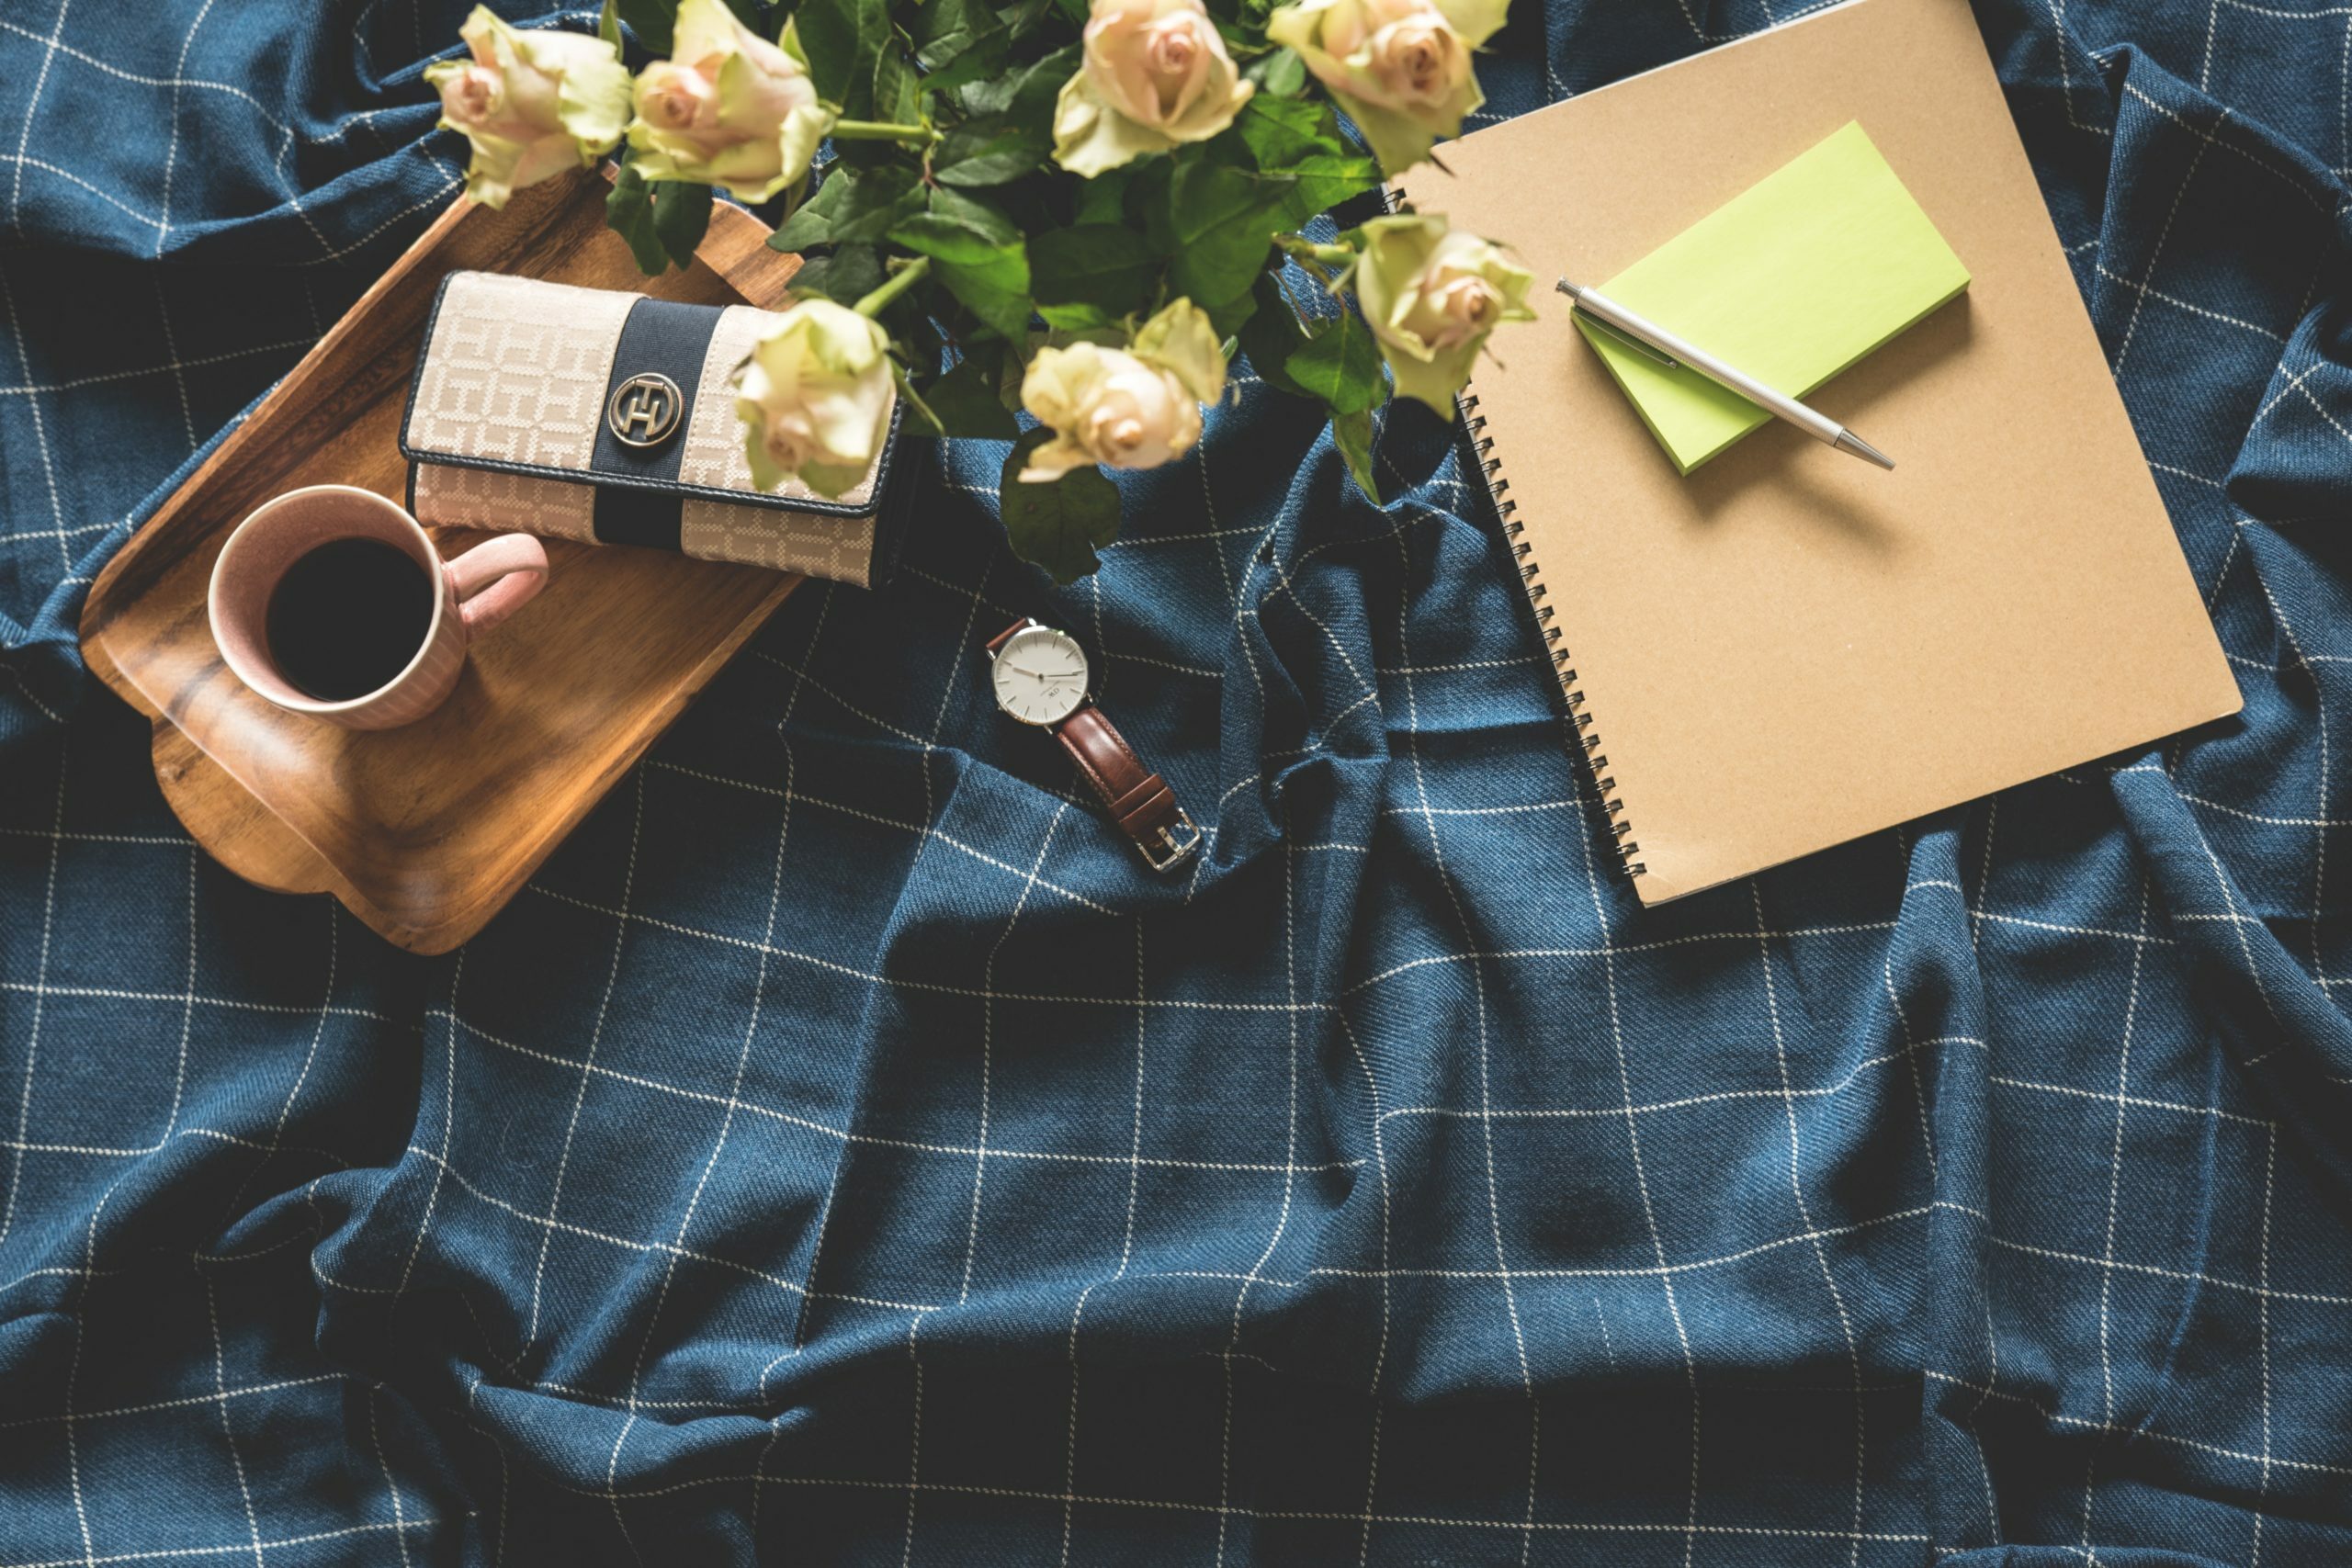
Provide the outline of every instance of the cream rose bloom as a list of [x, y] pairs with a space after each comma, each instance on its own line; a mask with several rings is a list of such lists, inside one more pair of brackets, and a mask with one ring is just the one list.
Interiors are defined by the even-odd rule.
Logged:
[[1471, 52], [1503, 25], [1507, 0], [1303, 0], [1272, 12], [1267, 23], [1268, 39], [1292, 48], [1358, 124], [1384, 170], [1393, 176], [1424, 159], [1434, 141], [1457, 135], [1464, 118], [1485, 102], [1472, 68]]
[[471, 57], [428, 66], [424, 77], [442, 96], [440, 128], [458, 130], [469, 139], [472, 153], [466, 177], [467, 195], [487, 207], [502, 209], [514, 191], [543, 181], [569, 169], [585, 167], [618, 145], [628, 109], [628, 76], [613, 48], [599, 38], [552, 31], [521, 31], [482, 6], [477, 5], [459, 31]]
[[1533, 276], [1488, 241], [1451, 230], [1440, 215], [1406, 214], [1372, 220], [1363, 226], [1364, 248], [1346, 278], [1392, 372], [1397, 395], [1415, 398], [1451, 418], [1453, 398], [1467, 379], [1474, 362], [1493, 329], [1502, 321], [1534, 319], [1525, 300]]
[[1062, 166], [1089, 178], [1143, 155], [1212, 137], [1227, 127], [1254, 91], [1251, 84], [1242, 81], [1201, 0], [1091, 0], [1090, 19], [1084, 28], [1082, 65], [1061, 90], [1054, 118], [1055, 158]]
[[636, 118], [627, 127], [637, 166], [647, 180], [674, 180], [719, 186], [747, 203], [767, 200], [801, 179], [837, 117], [819, 100], [793, 26], [786, 25], [780, 42], [772, 43], [743, 25], [721, 0], [681, 0], [675, 18], [672, 60], [653, 62], [635, 82]]
[[1051, 482], [1071, 468], [1090, 464], [1133, 469], [1155, 468], [1184, 454], [1195, 445], [1203, 429], [1200, 405], [1221, 398], [1226, 368], [1219, 341], [1206, 316], [1187, 299], [1178, 299], [1146, 323], [1125, 350], [1086, 343], [1041, 349], [1029, 365], [1022, 385], [1023, 405], [1055, 434], [1034, 451], [1018, 477], [1023, 482]]
[[746, 453], [755, 483], [771, 490], [796, 477], [820, 495], [836, 499], [863, 479], [886, 443], [895, 396], [887, 334], [876, 322], [832, 301], [811, 298], [786, 311], [755, 346], [738, 383], [737, 411], [745, 426]]

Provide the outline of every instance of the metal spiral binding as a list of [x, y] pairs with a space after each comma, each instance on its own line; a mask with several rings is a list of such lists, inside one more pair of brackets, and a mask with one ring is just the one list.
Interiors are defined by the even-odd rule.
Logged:
[[[1494, 437], [1483, 434], [1487, 424], [1474, 389], [1467, 384], [1456, 398], [1460, 412], [1477, 455], [1479, 468], [1501, 522], [1510, 552], [1564, 694], [1573, 734], [1586, 758], [1610, 823], [1611, 841], [1627, 875], [1637, 878], [1647, 871], [1622, 800], [1615, 794], [1616, 784], [1596, 728], [1568, 649], [1561, 645], [1562, 630], [1553, 624], [1556, 608], [1548, 603], [1541, 563], [1532, 558], [1532, 546], [1522, 537], [1526, 525], [1518, 516], [1519, 503], [1510, 496], [1510, 481], [1501, 475], [1502, 460], [1494, 454]], [[1402, 189], [1392, 189], [1392, 206], [1405, 197]]]
[[[1646, 871], [1611, 775], [1583, 694], [1558, 626], [1551, 625], [1556, 611], [1548, 604], [1540, 564], [1532, 558], [1532, 546], [1523, 539], [1524, 523], [1517, 518], [1518, 502], [1509, 497], [1510, 481], [1499, 474], [1503, 461], [1493, 453], [1494, 438], [1482, 434], [1487, 424], [1474, 389], [1466, 383], [1455, 400], [1478, 457], [1483, 479], [1496, 508], [1566, 702], [1574, 734], [1587, 760], [1611, 824], [1611, 843], [1627, 875], [1637, 878]], [[1402, 186], [1391, 184], [1383, 193], [1385, 210], [1394, 214], [1408, 206], [1409, 195]]]

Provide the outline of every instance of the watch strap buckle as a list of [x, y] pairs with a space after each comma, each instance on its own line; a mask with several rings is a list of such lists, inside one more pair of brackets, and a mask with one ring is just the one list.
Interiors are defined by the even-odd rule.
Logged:
[[1166, 874], [1176, 868], [1199, 850], [1204, 835], [1180, 806], [1176, 810], [1177, 822], [1159, 828], [1145, 837], [1133, 840], [1147, 864], [1156, 873]]

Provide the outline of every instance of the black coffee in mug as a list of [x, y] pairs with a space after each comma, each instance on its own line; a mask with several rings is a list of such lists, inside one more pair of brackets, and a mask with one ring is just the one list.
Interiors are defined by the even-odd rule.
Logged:
[[303, 694], [318, 701], [339, 702], [364, 696], [389, 683], [405, 669], [422, 647], [430, 630], [435, 602], [435, 581], [410, 553], [379, 538], [357, 536], [331, 540], [298, 558], [272, 590], [265, 620], [269, 654], [282, 675]]

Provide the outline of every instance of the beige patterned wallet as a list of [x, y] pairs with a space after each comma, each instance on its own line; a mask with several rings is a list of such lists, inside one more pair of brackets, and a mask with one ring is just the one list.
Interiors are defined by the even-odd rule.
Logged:
[[879, 586], [895, 562], [911, 482], [894, 406], [888, 443], [866, 479], [837, 500], [823, 499], [796, 480], [770, 492], [753, 485], [730, 382], [773, 313], [753, 307], [705, 307], [492, 273], [455, 272], [445, 278], [429, 321], [402, 426], [400, 448], [410, 462], [409, 509], [425, 524], [514, 530], [588, 543], [660, 547], [695, 557], [786, 570], [863, 587]]

